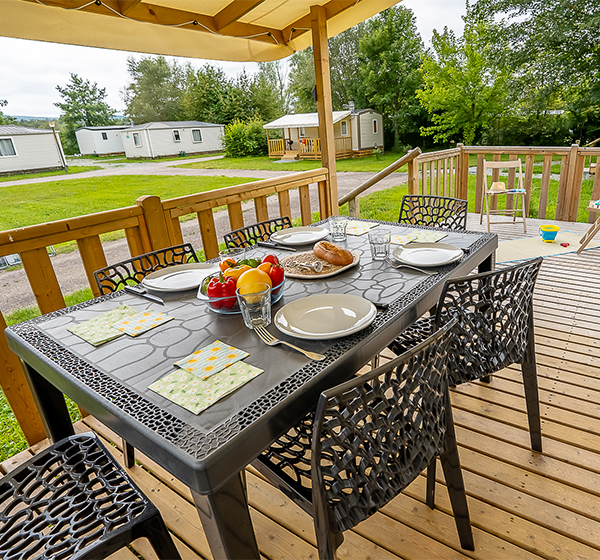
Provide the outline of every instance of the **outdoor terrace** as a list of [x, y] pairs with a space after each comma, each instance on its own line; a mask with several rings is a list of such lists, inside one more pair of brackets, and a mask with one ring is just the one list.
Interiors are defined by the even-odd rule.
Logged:
[[[531, 452], [519, 367], [513, 366], [493, 376], [492, 384], [470, 383], [452, 391], [453, 410], [474, 533], [476, 550], [472, 554], [461, 550], [443, 481], [439, 478], [435, 511], [426, 508], [424, 475], [376, 515], [345, 534], [345, 541], [339, 550], [340, 559], [448, 559], [475, 558], [484, 560], [547, 559], [600, 559], [600, 367], [596, 358], [600, 329], [598, 294], [600, 286], [600, 249], [589, 249], [578, 256], [574, 253], [545, 258], [534, 296], [537, 355], [544, 453]], [[249, 467], [247, 471], [249, 499], [258, 542], [263, 558], [304, 559], [317, 557], [312, 520]], [[185, 559], [212, 558], [188, 489], [156, 464], [137, 453], [139, 463], [130, 472], [136, 482], [158, 506]], [[77, 424], [77, 430], [93, 429], [114, 446], [110, 448], [120, 460], [121, 439], [89, 416]], [[528, 219], [528, 234], [523, 234], [520, 226], [494, 226], [501, 240], [535, 235], [539, 224], [552, 222]], [[124, 550], [110, 558], [127, 560], [156, 558], [145, 542], [137, 541], [131, 551]], [[5, 473], [48, 442], [41, 442], [0, 465]], [[557, 222], [563, 229], [584, 233], [589, 224]], [[470, 214], [468, 229], [481, 230], [478, 215]]]

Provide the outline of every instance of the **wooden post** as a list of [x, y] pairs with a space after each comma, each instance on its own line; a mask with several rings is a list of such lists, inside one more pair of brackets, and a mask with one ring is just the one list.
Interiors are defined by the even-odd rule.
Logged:
[[107, 266], [107, 262], [99, 236], [78, 239], [77, 243], [88, 281], [93, 293], [94, 297], [99, 297], [101, 294], [94, 277], [93, 273], [98, 270]]
[[0, 312], [0, 361], [2, 365], [0, 372], [0, 384], [18, 423], [29, 445], [33, 445], [46, 437], [42, 422], [24, 374], [19, 358], [9, 349], [4, 333], [6, 326], [4, 316]]
[[42, 314], [46, 314], [65, 307], [65, 302], [55, 273], [51, 263], [46, 247], [20, 252], [22, 263], [31, 287], [39, 307]]
[[327, 216], [320, 215], [322, 220], [330, 215], [339, 213], [335, 153], [332, 99], [330, 77], [330, 70], [327, 33], [327, 23], [326, 10], [324, 6], [311, 6], [311, 24], [316, 83], [317, 100], [319, 121], [319, 133], [322, 165], [329, 170], [329, 190]]
[[[600, 156], [596, 156], [596, 168], [592, 190], [591, 196], [591, 200], [596, 200], [600, 198]], [[591, 223], [595, 222], [596, 215], [594, 213], [590, 213], [588, 218], [588, 222]], [[590, 166], [591, 164], [591, 156], [590, 158]]]
[[577, 160], [579, 146], [576, 144], [572, 144], [567, 161], [566, 169], [561, 165], [561, 178], [564, 172], [566, 171], [566, 180], [563, 184], [563, 188], [559, 189], [555, 219], [564, 221], [569, 220], [569, 216], [571, 203], [571, 199], [574, 195]]
[[415, 160], [410, 160], [408, 163], [408, 194], [418, 194], [418, 178], [415, 173], [415, 167], [417, 168], [417, 175], [418, 173], [418, 164], [415, 166]]
[[136, 204], [142, 207], [144, 214], [145, 222], [147, 226], [151, 244], [152, 250], [156, 250], [168, 247], [174, 244], [171, 240], [168, 232], [168, 228], [165, 219], [161, 199], [157, 196], [151, 196], [147, 195], [141, 197], [136, 200]]
[[348, 208], [349, 216], [353, 218], [360, 218], [360, 211], [359, 198], [357, 197], [348, 202]]

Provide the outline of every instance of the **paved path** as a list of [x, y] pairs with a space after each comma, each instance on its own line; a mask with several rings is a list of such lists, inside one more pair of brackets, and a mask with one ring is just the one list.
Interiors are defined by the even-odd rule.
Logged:
[[[268, 178], [286, 175], [294, 172], [292, 168], [282, 163], [282, 171], [229, 170], [217, 169], [183, 169], [172, 166], [199, 161], [198, 159], [182, 160], [166, 162], [128, 163], [117, 164], [101, 163], [103, 169], [83, 173], [0, 183], [0, 187], [15, 184], [39, 183], [59, 180], [64, 181], [89, 177], [100, 177], [112, 175], [157, 175], [214, 176]], [[0, 310], [5, 313], [36, 304], [24, 270], [0, 271]], [[58, 278], [63, 293], [67, 294], [89, 285], [79, 255], [76, 251], [72, 253], [58, 255], [52, 258], [52, 263]], [[345, 172], [338, 174], [338, 196], [343, 197], [375, 173]], [[125, 239], [102, 244], [109, 264], [130, 257]], [[185, 242], [190, 242], [196, 248], [202, 248], [197, 219], [181, 223]], [[369, 190], [367, 194], [399, 185], [407, 181], [407, 173], [393, 173]], [[217, 236], [220, 240], [230, 229], [227, 211], [215, 212], [215, 223]], [[256, 222], [252, 202], [243, 205], [245, 224]], [[279, 215], [277, 197], [271, 196], [267, 198], [270, 217]], [[293, 216], [300, 216], [299, 197], [292, 192], [291, 203]], [[318, 199], [316, 185], [311, 189], [311, 205], [314, 210], [318, 209]], [[77, 161], [77, 165], [101, 165], [94, 160], [82, 160]], [[200, 161], [208, 161], [207, 157]]]

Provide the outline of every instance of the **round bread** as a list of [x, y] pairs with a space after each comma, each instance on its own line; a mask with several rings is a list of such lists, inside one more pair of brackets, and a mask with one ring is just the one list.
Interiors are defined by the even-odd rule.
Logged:
[[348, 250], [327, 241], [321, 241], [316, 243], [313, 249], [314, 254], [319, 258], [324, 260], [334, 265], [344, 266], [352, 263], [354, 259], [353, 254]]

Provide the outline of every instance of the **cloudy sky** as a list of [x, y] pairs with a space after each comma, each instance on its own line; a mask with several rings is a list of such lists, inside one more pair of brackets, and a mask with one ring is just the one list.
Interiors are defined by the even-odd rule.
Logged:
[[[7, 99], [8, 105], [2, 109], [7, 115], [57, 117], [61, 111], [52, 104], [61, 100], [55, 85], [66, 86], [71, 72], [106, 88], [108, 104], [122, 114], [124, 107], [120, 92], [128, 82], [129, 77], [126, 68], [127, 56], [141, 57], [140, 54], [85, 47], [72, 46], [0, 37], [0, 99]], [[425, 44], [429, 44], [433, 29], [441, 30], [445, 25], [461, 34], [463, 25], [461, 17], [465, 10], [465, 0], [404, 0], [403, 5], [411, 9], [417, 18], [417, 26]], [[205, 61], [194, 59], [176, 59], [183, 63], [188, 61], [197, 68], [206, 62], [219, 65], [233, 77], [244, 68], [250, 73], [255, 71], [256, 65], [252, 63]]]

